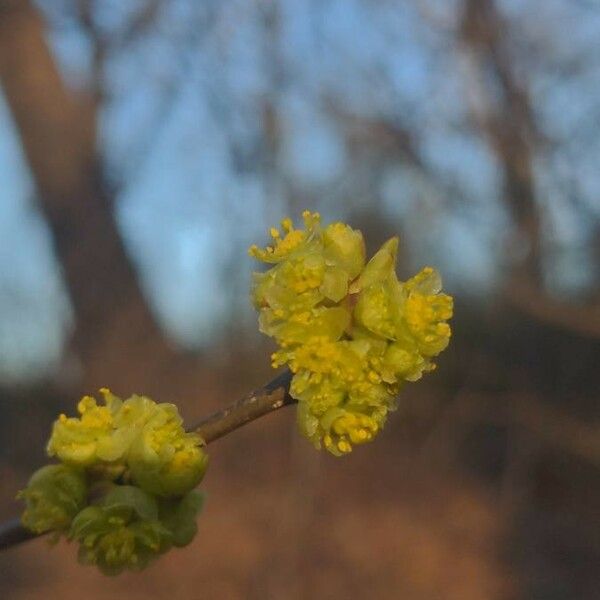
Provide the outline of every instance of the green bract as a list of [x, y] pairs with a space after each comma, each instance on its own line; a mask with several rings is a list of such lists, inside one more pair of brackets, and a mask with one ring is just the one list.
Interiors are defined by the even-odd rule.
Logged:
[[81, 470], [65, 465], [48, 465], [37, 470], [31, 477], [25, 490], [21, 491], [17, 496], [25, 501], [26, 508], [22, 516], [22, 523], [30, 530], [39, 534], [51, 531], [59, 533], [67, 529], [75, 515], [82, 509], [86, 502], [87, 490], [85, 475]]
[[52, 532], [68, 533], [68, 537], [80, 543], [80, 559], [83, 563], [97, 565], [104, 573], [114, 574], [126, 569], [140, 569], [156, 556], [174, 546], [183, 546], [192, 540], [196, 532], [196, 516], [200, 509], [202, 497], [192, 490], [203, 478], [208, 460], [199, 435], [186, 432], [176, 406], [167, 403], [158, 404], [149, 398], [135, 395], [123, 401], [106, 389], [101, 389], [104, 404], [98, 405], [94, 397], [86, 396], [78, 404], [79, 417], [60, 416], [54, 424], [47, 448], [49, 455], [60, 459], [62, 464], [45, 466], [33, 475], [26, 489], [19, 493], [27, 505], [22, 517], [23, 525], [36, 533]]
[[260, 260], [275, 265], [263, 273], [255, 273], [251, 299], [259, 312], [260, 330], [275, 339], [280, 348], [272, 355], [273, 367], [288, 365], [293, 374], [290, 393], [298, 402], [298, 420], [300, 431], [318, 447], [324, 446], [335, 455], [349, 453], [353, 445], [371, 441], [384, 425], [388, 412], [395, 407], [395, 398], [403, 382], [419, 380], [423, 373], [436, 367], [431, 360], [447, 346], [450, 336], [450, 327], [446, 322], [452, 315], [452, 297], [440, 293], [441, 281], [436, 271], [429, 266], [405, 283], [398, 280], [395, 272], [398, 238], [393, 238], [385, 243], [366, 265], [362, 234], [341, 222], [321, 228], [319, 214], [307, 212], [303, 214], [305, 229], [295, 230], [290, 219], [282, 221], [283, 233], [271, 228], [272, 245], [262, 250], [253, 245], [249, 253]]
[[173, 545], [182, 546], [190, 542], [196, 532], [196, 516], [201, 507], [201, 496], [195, 492], [190, 492], [179, 500], [170, 500], [168, 504], [161, 504], [151, 495], [134, 486], [113, 486], [97, 505], [88, 506], [78, 514], [72, 522], [69, 537], [80, 542], [79, 556], [82, 563], [96, 565], [106, 574], [115, 575], [126, 569], [141, 570], [154, 558], [170, 549]]
[[143, 426], [131, 445], [128, 455], [128, 463], [133, 480], [143, 489], [151, 493], [165, 497], [184, 494], [197, 485], [202, 478], [207, 466], [208, 457], [199, 446], [201, 441], [198, 435], [185, 432], [181, 419], [175, 405], [160, 405]]

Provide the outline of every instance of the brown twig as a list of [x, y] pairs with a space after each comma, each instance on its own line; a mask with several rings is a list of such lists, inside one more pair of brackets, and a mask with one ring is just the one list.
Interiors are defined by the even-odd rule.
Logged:
[[296, 402], [289, 394], [289, 387], [291, 379], [291, 373], [287, 370], [262, 387], [254, 391], [226, 408], [212, 414], [201, 421], [194, 429], [207, 444], [262, 416], [285, 406]]
[[37, 537], [37, 534], [33, 533], [26, 529], [21, 524], [20, 519], [14, 518], [1, 524], [0, 525], [0, 551]]
[[[292, 375], [287, 369], [264, 386], [254, 391], [227, 407], [208, 416], [192, 429], [201, 436], [205, 444], [212, 442], [254, 420], [285, 406], [295, 403], [294, 399], [289, 395], [289, 387]], [[24, 528], [21, 524], [19, 519], [12, 519], [0, 525], [0, 551], [14, 546], [39, 536]]]

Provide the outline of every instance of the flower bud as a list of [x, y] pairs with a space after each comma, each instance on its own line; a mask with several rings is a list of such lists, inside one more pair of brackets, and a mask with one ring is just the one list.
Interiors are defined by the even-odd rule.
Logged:
[[36, 471], [31, 477], [26, 488], [19, 493], [18, 498], [25, 500], [26, 506], [21, 519], [22, 523], [28, 530], [39, 534], [51, 531], [59, 532], [68, 528], [73, 518], [85, 504], [87, 489], [84, 473], [80, 470], [66, 465], [59, 464], [45, 466]]
[[158, 404], [151, 418], [147, 421], [132, 444], [128, 456], [128, 464], [133, 480], [145, 491], [162, 497], [181, 496], [195, 487], [203, 478], [208, 462], [208, 457], [201, 448], [202, 440], [197, 434], [185, 432], [177, 408], [171, 404]]
[[140, 570], [146, 566], [151, 560], [171, 547], [172, 533], [159, 521], [157, 504], [153, 497], [134, 486], [114, 486], [98, 505], [88, 506], [75, 517], [71, 526], [69, 537], [80, 543], [79, 559], [82, 564], [96, 565], [104, 574], [115, 575], [126, 569]]
[[343, 223], [334, 223], [324, 228], [323, 235], [324, 255], [328, 264], [333, 264], [346, 272], [350, 280], [358, 276], [365, 264], [365, 246], [362, 233]]

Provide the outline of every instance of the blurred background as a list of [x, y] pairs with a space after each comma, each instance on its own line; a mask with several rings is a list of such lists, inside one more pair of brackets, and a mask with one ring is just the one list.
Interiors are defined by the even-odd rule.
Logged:
[[0, 554], [0, 594], [9, 599], [44, 598], [369, 598], [418, 600], [589, 599], [600, 597], [600, 432], [598, 402], [600, 351], [600, 1], [591, 0], [0, 0], [0, 518], [13, 517], [21, 508], [13, 499], [31, 471], [45, 462], [44, 445], [57, 412], [72, 412], [79, 395], [106, 385], [124, 397], [136, 391], [179, 404], [189, 424], [270, 380], [270, 342], [260, 337], [247, 294], [253, 262], [245, 252], [250, 243], [265, 243], [268, 226], [308, 208], [363, 230], [371, 251], [389, 236], [401, 235], [400, 277], [404, 279], [428, 263], [439, 268], [456, 303], [453, 340], [434, 373], [406, 388], [383, 436], [342, 460], [316, 452], [296, 433], [293, 408], [271, 415], [210, 446], [212, 465], [203, 485], [209, 496], [194, 544], [165, 556], [143, 574], [109, 579], [76, 564], [76, 548], [37, 540]]

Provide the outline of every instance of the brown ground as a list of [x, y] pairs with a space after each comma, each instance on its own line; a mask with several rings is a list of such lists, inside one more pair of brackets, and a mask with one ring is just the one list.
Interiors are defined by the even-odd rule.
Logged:
[[77, 564], [75, 547], [62, 543], [51, 549], [45, 540], [36, 540], [0, 555], [0, 568], [5, 592], [11, 600], [45, 599], [184, 598], [278, 599], [367, 597], [380, 599], [431, 600], [474, 600], [510, 598], [513, 584], [500, 554], [506, 532], [506, 517], [495, 496], [472, 478], [425, 456], [406, 443], [400, 422], [394, 418], [383, 437], [342, 460], [315, 451], [294, 433], [293, 407], [266, 418], [211, 446], [212, 465], [203, 487], [209, 492], [197, 539], [188, 547], [166, 555], [144, 573], [108, 578]]

